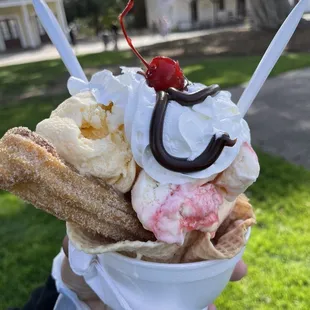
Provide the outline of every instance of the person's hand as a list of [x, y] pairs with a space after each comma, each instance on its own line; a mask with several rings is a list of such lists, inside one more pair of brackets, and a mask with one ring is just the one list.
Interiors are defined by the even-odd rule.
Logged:
[[66, 256], [63, 261], [61, 271], [62, 279], [65, 285], [71, 290], [75, 292], [80, 300], [87, 304], [88, 307], [93, 310], [108, 310], [109, 308], [103, 304], [103, 303], [92, 289], [88, 286], [83, 277], [75, 274], [72, 270], [69, 263], [68, 256], [68, 237], [66, 236], [63, 241], [63, 250]]
[[[79, 299], [83, 301], [93, 310], [101, 310], [108, 309], [86, 283], [83, 277], [77, 276], [72, 270], [69, 264], [68, 257], [68, 237], [66, 236], [63, 241], [63, 249], [66, 256], [63, 262], [62, 269], [62, 277], [63, 281], [68, 287], [78, 295]], [[230, 280], [234, 282], [242, 279], [247, 273], [247, 268], [246, 264], [241, 260], [236, 266]], [[215, 305], [209, 305], [208, 310], [216, 310]]]
[[[233, 282], [239, 281], [244, 277], [246, 276], [247, 272], [247, 266], [243, 261], [239, 261], [241, 262], [238, 262], [235, 268], [230, 280]], [[214, 305], [209, 305], [208, 310], [216, 310], [216, 306]]]

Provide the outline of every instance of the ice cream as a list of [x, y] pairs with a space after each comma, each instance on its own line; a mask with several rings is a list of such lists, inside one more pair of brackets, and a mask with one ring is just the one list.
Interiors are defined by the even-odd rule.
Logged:
[[220, 175], [215, 182], [216, 186], [221, 187], [224, 191], [224, 195], [227, 200], [231, 201], [235, 200], [238, 196], [246, 191], [256, 180], [258, 176], [260, 171], [260, 167], [258, 161], [257, 155], [249, 143], [245, 142], [242, 146], [240, 151], [237, 157], [231, 165], [225, 170]]
[[211, 183], [198, 182], [179, 185], [167, 184], [160, 184], [152, 179], [143, 170], [140, 175], [132, 191], [132, 204], [145, 228], [153, 232], [157, 239], [169, 243], [174, 243], [183, 244], [186, 233], [196, 230], [214, 233], [229, 213], [235, 202], [229, 202], [224, 200], [220, 191]]
[[[158, 162], [151, 149], [152, 137], [150, 129], [158, 98], [154, 89], [147, 84], [145, 78], [138, 73], [141, 69], [133, 68], [122, 68], [122, 75], [116, 76], [105, 70], [96, 74], [88, 85], [76, 79], [70, 79], [68, 85], [73, 96], [60, 105], [52, 114], [50, 118], [37, 125], [37, 132], [53, 144], [62, 158], [77, 169], [81, 174], [88, 175], [101, 179], [123, 193], [131, 191], [132, 206], [144, 228], [154, 233], [158, 241], [169, 243], [183, 244], [187, 234], [192, 231], [208, 232], [214, 235], [217, 229], [232, 209], [235, 201], [259, 176], [259, 166], [257, 157], [250, 145], [250, 132], [246, 121], [241, 118], [238, 108], [231, 100], [230, 93], [218, 90], [212, 95], [208, 95], [200, 99], [200, 103], [190, 106], [185, 106], [174, 100], [169, 101], [163, 127], [163, 145], [168, 153], [175, 158], [186, 158], [188, 162], [192, 162], [201, 155], [214, 136], [221, 137], [224, 133], [236, 141], [232, 146], [224, 148], [217, 160], [207, 168], [200, 171], [187, 173], [169, 170]], [[205, 85], [189, 83], [185, 94], [191, 94], [206, 89]], [[135, 182], [136, 164], [141, 171]]]
[[36, 131], [51, 142], [56, 148], [59, 155], [68, 163], [72, 165], [83, 175], [89, 175], [97, 178], [113, 186], [122, 193], [128, 192], [131, 188], [135, 178], [136, 172], [136, 165], [129, 146], [124, 136], [123, 115], [123, 110], [118, 106], [111, 103], [107, 105], [98, 104], [91, 92], [86, 91], [72, 97], [64, 102], [52, 113], [50, 118], [43, 121], [37, 125]]
[[145, 228], [153, 232], [157, 239], [169, 243], [176, 243], [183, 244], [186, 233], [195, 230], [205, 232], [209, 232], [214, 234], [225, 218], [227, 217], [234, 205], [236, 198], [255, 182], [259, 173], [259, 166], [256, 154], [248, 143], [244, 143], [237, 157], [232, 164], [213, 181], [200, 180], [193, 182], [179, 185], [171, 184], [160, 184], [147, 175], [144, 171], [140, 173], [139, 177], [132, 191], [132, 204], [141, 222]]

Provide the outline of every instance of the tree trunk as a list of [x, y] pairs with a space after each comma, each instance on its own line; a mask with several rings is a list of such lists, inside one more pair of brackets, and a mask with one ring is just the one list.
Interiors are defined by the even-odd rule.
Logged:
[[147, 20], [146, 7], [145, 0], [135, 1], [135, 5], [133, 9], [134, 21], [134, 27], [139, 29], [146, 28], [147, 26]]
[[102, 28], [100, 21], [100, 15], [98, 14], [94, 14], [93, 17], [93, 25], [95, 30], [96, 36], [98, 36], [101, 30], [101, 26]]
[[251, 26], [255, 29], [265, 30], [274, 29], [278, 29], [289, 14], [292, 8], [288, 0], [249, 0], [251, 19]]

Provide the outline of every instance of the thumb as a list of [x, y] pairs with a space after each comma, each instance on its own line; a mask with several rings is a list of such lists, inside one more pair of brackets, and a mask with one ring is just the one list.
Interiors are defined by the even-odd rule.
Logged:
[[71, 291], [75, 292], [79, 299], [87, 304], [92, 310], [99, 309], [106, 309], [103, 303], [92, 289], [88, 285], [83, 277], [75, 274], [72, 270], [70, 266], [69, 261], [67, 257], [65, 257], [62, 263], [61, 273], [63, 282]]
[[87, 284], [82, 276], [79, 276], [74, 273], [71, 268], [67, 257], [65, 257], [62, 263], [61, 272], [62, 279], [65, 285], [71, 290], [75, 292], [78, 296], [80, 300], [84, 300], [91, 299], [97, 296], [93, 291]]

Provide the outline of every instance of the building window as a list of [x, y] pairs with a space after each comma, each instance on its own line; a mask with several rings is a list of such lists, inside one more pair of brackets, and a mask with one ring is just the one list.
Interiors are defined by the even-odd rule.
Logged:
[[219, 0], [219, 10], [225, 10], [225, 0]]

